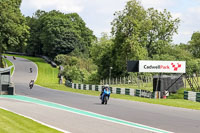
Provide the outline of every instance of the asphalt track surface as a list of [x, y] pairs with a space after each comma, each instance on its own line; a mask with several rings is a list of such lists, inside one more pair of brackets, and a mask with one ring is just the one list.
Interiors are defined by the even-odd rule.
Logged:
[[[165, 130], [178, 133], [199, 133], [200, 129], [200, 111], [180, 108], [151, 104], [124, 100], [114, 99], [111, 98], [108, 103], [108, 105], [101, 105], [100, 102], [99, 97], [79, 94], [54, 90], [38, 86], [35, 85], [31, 91], [27, 86], [31, 79], [34, 79], [37, 72], [37, 68], [35, 64], [27, 60], [18, 57], [16, 61], [11, 58], [8, 59], [15, 64], [15, 72], [13, 76], [13, 81], [16, 87], [16, 94], [21, 95], [27, 96], [44, 100], [80, 109], [116, 118], [128, 121], [145, 125]], [[33, 69], [33, 73], [28, 72], [31, 66]], [[135, 132], [142, 132], [138, 130], [129, 130]]]

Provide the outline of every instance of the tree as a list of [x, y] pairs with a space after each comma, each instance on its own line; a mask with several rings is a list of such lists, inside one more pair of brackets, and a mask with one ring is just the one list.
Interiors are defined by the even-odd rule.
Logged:
[[95, 37], [92, 31], [88, 28], [87, 28], [85, 23], [78, 14], [74, 13], [66, 14], [54, 10], [49, 12], [46, 12], [38, 10], [32, 18], [28, 18], [26, 19], [30, 19], [29, 24], [31, 28], [31, 34], [34, 35], [30, 38], [29, 43], [30, 49], [26, 49], [28, 50], [26, 51], [34, 54], [44, 54], [52, 58], [59, 54], [67, 54], [72, 52], [77, 55], [81, 53], [89, 53], [87, 52], [86, 52], [92, 41]]
[[110, 51], [113, 44], [113, 42], [112, 38], [109, 37], [106, 33], [102, 33], [102, 37], [95, 41], [94, 40], [90, 48], [90, 53], [91, 57], [96, 64], [99, 65], [100, 65], [99, 63], [101, 59], [102, 56], [106, 54], [109, 49]]
[[189, 41], [189, 44], [191, 52], [194, 56], [194, 57], [199, 58], [200, 58], [200, 32], [195, 32], [192, 34], [191, 41]]
[[160, 12], [151, 8], [147, 10], [144, 9], [139, 1], [135, 0], [131, 0], [127, 2], [124, 10], [115, 13], [115, 18], [112, 23], [112, 34], [114, 38], [114, 43], [112, 51], [113, 54], [112, 58], [114, 71], [117, 71], [119, 75], [125, 76], [127, 74], [126, 69], [126, 62], [129, 60], [134, 60], [147, 59], [152, 58], [154, 54], [159, 54], [163, 53], [164, 49], [171, 43], [173, 34], [177, 32], [178, 26], [180, 19], [173, 19], [170, 13], [165, 10], [162, 12]]
[[112, 50], [113, 42], [112, 38], [110, 38], [107, 34], [103, 33], [101, 38], [96, 41], [95, 41], [92, 43], [92, 47], [90, 49], [90, 53], [91, 57], [96, 65], [98, 66], [98, 75], [100, 75], [100, 78], [104, 78], [109, 76], [109, 68], [112, 67]]
[[24, 17], [21, 13], [19, 7], [20, 9], [21, 0], [3, 0], [5, 1], [0, 1], [0, 13], [1, 11], [0, 20], [0, 63], [0, 67], [2, 67], [2, 61], [1, 56], [2, 52], [3, 52], [9, 48], [10, 49], [14, 49], [14, 47], [16, 51], [21, 52], [24, 50], [24, 47], [26, 44], [27, 39], [29, 35], [29, 28], [26, 24], [25, 18]]
[[43, 24], [43, 22], [38, 19], [43, 15], [47, 13], [45, 11], [37, 10], [33, 16], [34, 17], [26, 17], [27, 23], [30, 28], [30, 38], [28, 40], [28, 44], [26, 48], [26, 53], [28, 53], [30, 55], [43, 55], [43, 49], [42, 51], [43, 45], [40, 39], [40, 34], [42, 30]]
[[143, 59], [147, 57], [147, 52], [145, 48], [147, 37], [147, 33], [150, 28], [151, 24], [150, 21], [145, 19], [147, 16], [145, 9], [143, 8], [139, 2], [135, 0], [130, 0], [132, 1], [128, 1], [126, 5], [124, 10], [115, 13], [115, 18], [112, 23], [112, 34], [114, 37], [113, 55], [113, 71], [118, 72], [117, 76], [126, 74], [126, 62], [129, 60], [133, 59], [137, 60], [139, 59]]
[[[73, 54], [81, 54], [80, 53], [79, 50], [80, 51], [84, 54], [88, 56], [89, 54], [89, 49], [91, 46], [93, 40], [96, 40], [96, 38], [93, 34], [93, 31], [91, 30], [87, 27], [86, 28], [86, 24], [82, 19], [77, 13], [69, 13], [71, 14], [66, 14], [66, 15], [73, 24], [73, 27], [80, 37], [81, 45], [81, 47], [75, 49], [79, 49], [78, 50], [78, 51], [79, 53], [77, 53], [77, 51], [77, 50], [76, 50], [72, 51], [75, 53]], [[74, 52], [75, 51], [76, 51], [76, 52]]]
[[151, 21], [151, 27], [149, 31], [148, 31], [146, 47], [148, 51], [148, 56], [151, 57], [155, 54], [161, 54], [162, 52], [168, 44], [169, 46], [172, 41], [172, 38], [175, 32], [176, 34], [177, 32], [178, 26], [180, 21], [179, 18], [177, 18], [173, 19], [170, 13], [166, 9], [162, 12], [159, 12], [159, 11], [152, 8], [151, 8], [147, 10], [147, 19]]
[[153, 60], [168, 60], [172, 61], [173, 60], [182, 61], [186, 61], [186, 70], [187, 74], [199, 73], [200, 72], [200, 68], [198, 67], [200, 63], [200, 60], [196, 58], [194, 58], [192, 54], [186, 49], [185, 48], [186, 46], [182, 44], [180, 45], [171, 45], [170, 47], [170, 45], [164, 49], [162, 54], [160, 56], [159, 54], [153, 55]]

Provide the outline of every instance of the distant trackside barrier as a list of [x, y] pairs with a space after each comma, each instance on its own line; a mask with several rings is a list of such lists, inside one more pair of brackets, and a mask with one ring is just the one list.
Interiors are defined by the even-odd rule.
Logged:
[[[115, 94], [119, 94], [128, 95], [141, 97], [150, 98], [159, 98], [160, 93], [158, 92], [152, 92], [145, 90], [138, 89], [126, 88], [110, 87], [111, 93]], [[72, 83], [68, 81], [67, 82], [66, 80], [65, 85], [71, 88], [83, 90], [86, 90], [97, 91], [101, 92], [103, 87], [103, 85], [94, 85], [84, 84]]]

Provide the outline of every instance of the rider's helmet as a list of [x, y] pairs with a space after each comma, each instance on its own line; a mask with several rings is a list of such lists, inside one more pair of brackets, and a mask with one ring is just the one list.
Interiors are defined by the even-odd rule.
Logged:
[[109, 87], [109, 85], [107, 84], [105, 85], [103, 86], [105, 87]]
[[107, 84], [105, 85], [104, 86], [105, 89], [109, 89], [109, 85]]

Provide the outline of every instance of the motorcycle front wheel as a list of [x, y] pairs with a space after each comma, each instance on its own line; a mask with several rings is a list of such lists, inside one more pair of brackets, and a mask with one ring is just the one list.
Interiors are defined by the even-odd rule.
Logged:
[[104, 99], [104, 103], [107, 104], [108, 98], [108, 96], [105, 96]]

